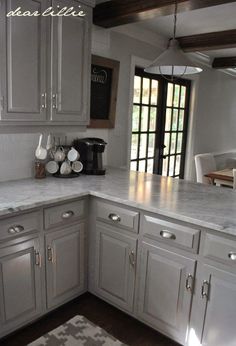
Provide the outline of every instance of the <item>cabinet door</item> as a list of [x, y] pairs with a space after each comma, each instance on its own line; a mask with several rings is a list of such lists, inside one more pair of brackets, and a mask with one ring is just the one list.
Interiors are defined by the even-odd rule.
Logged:
[[38, 239], [32, 239], [18, 244], [5, 247], [0, 249], [0, 334], [7, 332], [31, 320], [40, 314], [42, 309], [41, 294], [41, 273], [39, 253], [39, 243]]
[[[195, 261], [180, 255], [168, 251], [146, 243], [142, 243], [141, 263], [139, 276], [140, 280], [138, 306], [138, 313], [141, 318], [155, 328], [181, 343], [185, 342], [189, 318], [191, 303], [193, 280], [195, 268]], [[189, 289], [185, 288], [189, 285]]]
[[97, 226], [96, 257], [96, 268], [95, 289], [99, 296], [100, 296], [120, 307], [129, 311], [133, 311], [134, 284], [135, 280], [136, 243], [136, 239], [126, 235], [120, 234], [120, 230], [115, 231], [108, 226], [102, 225]]
[[49, 18], [40, 16], [36, 17], [5, 17], [10, 10], [14, 10], [21, 6], [22, 10], [43, 12], [48, 1], [40, 0], [25, 0], [19, 4], [19, 0], [3, 0], [1, 3], [1, 19], [0, 23], [1, 33], [1, 50], [0, 48], [1, 68], [1, 119], [8, 121], [40, 121], [46, 119], [46, 36], [46, 28]]
[[221, 346], [223, 345], [232, 346], [236, 345], [236, 335], [235, 330], [236, 322], [236, 275], [220, 270], [208, 265], [203, 265], [198, 272], [198, 286], [196, 290], [196, 299], [193, 305], [193, 315], [195, 316], [192, 320], [188, 345], [191, 346], [195, 341], [194, 345], [213, 346]]
[[[91, 70], [90, 57], [91, 52], [90, 49], [90, 27], [91, 9], [83, 5], [83, 9], [87, 12], [85, 17], [53, 17], [52, 34], [52, 120], [62, 122], [77, 122], [86, 124], [88, 112], [90, 80], [90, 68]], [[61, 8], [65, 6], [69, 7], [73, 7], [78, 11], [78, 2], [74, 0], [53, 0], [53, 6]]]
[[47, 267], [46, 265], [47, 277], [47, 307], [50, 308], [59, 305], [82, 292], [85, 288], [84, 269], [85, 271], [84, 248], [85, 247], [84, 240], [84, 224], [80, 224], [73, 227], [59, 231], [54, 232], [46, 235]]

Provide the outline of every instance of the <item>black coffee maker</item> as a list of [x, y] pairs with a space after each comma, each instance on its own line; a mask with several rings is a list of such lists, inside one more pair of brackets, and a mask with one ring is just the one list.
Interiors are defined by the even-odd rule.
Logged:
[[102, 156], [105, 149], [106, 144], [107, 144], [103, 139], [97, 138], [80, 138], [82, 139], [77, 139], [73, 141], [73, 146], [80, 154], [80, 161], [81, 161], [83, 165], [83, 169], [82, 173], [90, 175], [103, 175], [105, 174], [105, 170], [103, 166], [103, 161]]

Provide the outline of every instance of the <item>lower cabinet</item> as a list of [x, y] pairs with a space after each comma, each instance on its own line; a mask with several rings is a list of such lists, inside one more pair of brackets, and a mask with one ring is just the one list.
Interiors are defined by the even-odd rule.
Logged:
[[134, 292], [136, 259], [136, 253], [137, 239], [122, 233], [120, 229], [115, 230], [112, 228], [106, 225], [99, 224], [96, 228], [97, 235], [96, 244], [96, 252], [95, 287], [96, 293], [103, 298], [119, 307], [128, 311], [132, 311], [133, 309]]
[[39, 316], [42, 310], [41, 273], [41, 262], [39, 244], [39, 239], [37, 237], [29, 240], [20, 240], [13, 245], [5, 245], [5, 247], [0, 250], [0, 335], [12, 330]]
[[193, 316], [189, 336], [188, 345], [190, 346], [194, 345], [211, 346], [232, 346], [236, 345], [236, 335], [235, 331], [236, 323], [236, 311], [235, 307], [236, 297], [236, 275], [216, 268], [206, 264], [204, 264], [199, 267], [198, 274], [198, 287], [197, 285], [193, 305]]
[[85, 288], [85, 278], [84, 274], [85, 260], [85, 244], [84, 224], [81, 223], [66, 229], [55, 231], [46, 235], [46, 254], [47, 258], [46, 263], [47, 289], [47, 306], [49, 309], [59, 305], [81, 293]]
[[138, 314], [141, 319], [149, 324], [153, 327], [174, 339], [182, 344], [184, 344], [188, 327], [191, 305], [193, 286], [193, 280], [195, 272], [195, 260], [174, 253], [145, 242], [142, 245], [139, 278], [138, 310]]

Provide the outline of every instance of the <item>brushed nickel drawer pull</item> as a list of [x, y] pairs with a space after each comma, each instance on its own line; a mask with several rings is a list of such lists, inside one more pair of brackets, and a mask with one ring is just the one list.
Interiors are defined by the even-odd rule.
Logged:
[[175, 234], [170, 232], [166, 230], [162, 230], [160, 233], [160, 234], [162, 238], [175, 240], [176, 238]]
[[63, 213], [61, 217], [63, 218], [61, 219], [68, 219], [72, 217], [73, 215], [74, 217], [74, 212], [70, 210], [71, 211], [67, 211]]
[[132, 267], [135, 267], [136, 263], [135, 258], [135, 252], [132, 250], [129, 254], [129, 260]]
[[51, 247], [49, 245], [47, 248], [47, 258], [49, 262], [53, 262], [53, 251]]
[[114, 222], [120, 222], [121, 221], [121, 217], [119, 215], [112, 213], [110, 213], [108, 217], [108, 218]]
[[201, 292], [201, 296], [204, 300], [204, 298], [208, 299], [209, 295], [209, 285], [210, 285], [208, 281], [204, 280], [202, 285]]
[[35, 251], [35, 265], [41, 267], [41, 255], [39, 251]]
[[230, 252], [228, 255], [228, 256], [232, 261], [236, 261], [236, 253], [234, 252]]
[[9, 227], [8, 232], [8, 233], [13, 234], [19, 233], [23, 231], [24, 231], [24, 227], [20, 225], [15, 225], [17, 226], [13, 226]]
[[193, 282], [194, 280], [192, 275], [190, 274], [188, 274], [188, 276], [186, 280], [186, 289], [191, 292], [193, 291]]

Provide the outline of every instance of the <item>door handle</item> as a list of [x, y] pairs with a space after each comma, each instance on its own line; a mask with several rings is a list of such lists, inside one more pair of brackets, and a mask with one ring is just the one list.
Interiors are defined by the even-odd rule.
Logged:
[[207, 301], [209, 297], [209, 287], [210, 285], [208, 281], [206, 280], [204, 280], [202, 285], [201, 292], [201, 296], [204, 300], [205, 297]]

